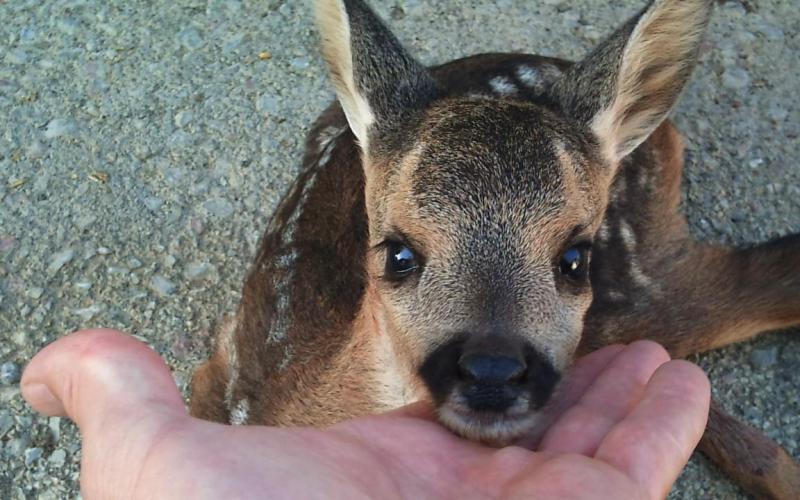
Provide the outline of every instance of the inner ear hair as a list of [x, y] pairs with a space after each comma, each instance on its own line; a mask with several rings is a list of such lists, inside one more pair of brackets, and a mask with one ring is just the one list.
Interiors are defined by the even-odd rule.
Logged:
[[655, 2], [641, 17], [634, 29], [624, 50], [616, 83], [617, 91], [609, 106], [594, 117], [590, 126], [606, 147], [605, 156], [617, 162], [631, 152], [649, 136], [665, 118], [676, 102], [695, 65], [697, 54], [711, 10], [702, 8], [705, 1], [660, 0]]
[[654, 0], [640, 13], [624, 25], [580, 63], [572, 67], [553, 87], [552, 96], [564, 109], [565, 113], [585, 123], [598, 139], [603, 156], [614, 166], [644, 141], [666, 117], [676, 102], [694, 67], [705, 29], [709, 21], [713, 0]]

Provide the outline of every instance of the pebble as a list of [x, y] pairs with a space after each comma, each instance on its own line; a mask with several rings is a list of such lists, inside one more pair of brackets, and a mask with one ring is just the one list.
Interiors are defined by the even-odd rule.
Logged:
[[183, 275], [188, 281], [201, 280], [216, 281], [218, 278], [217, 268], [208, 262], [191, 262], [186, 265], [184, 269]]
[[24, 461], [26, 466], [28, 466], [42, 457], [43, 453], [43, 449], [38, 447], [30, 448], [25, 450], [24, 455]]
[[178, 37], [180, 44], [190, 51], [196, 50], [204, 46], [204, 41], [198, 30], [193, 27], [187, 27], [178, 34]]
[[21, 49], [16, 49], [7, 53], [6, 57], [6, 61], [11, 64], [23, 65], [27, 62], [29, 58], [28, 53]]
[[48, 122], [44, 131], [44, 137], [50, 139], [57, 138], [66, 135], [72, 135], [77, 131], [77, 126], [74, 120], [70, 119], [54, 119]]
[[4, 437], [14, 426], [14, 420], [9, 413], [2, 413], [0, 416], [0, 438]]
[[750, 355], [750, 363], [757, 369], [765, 369], [774, 366], [778, 361], [778, 357], [779, 351], [778, 346], [767, 346], [769, 347], [754, 349]]
[[40, 287], [33, 287], [28, 290], [27, 289], [26, 295], [30, 298], [37, 300], [43, 295], [44, 289]]
[[54, 442], [58, 442], [60, 438], [61, 434], [60, 428], [61, 422], [61, 417], [50, 417], [48, 421], [48, 428], [49, 428]]
[[211, 214], [219, 218], [226, 218], [233, 214], [234, 210], [234, 206], [228, 200], [221, 198], [215, 198], [204, 203], [203, 207]]
[[54, 254], [48, 267], [48, 272], [52, 275], [58, 272], [62, 267], [73, 259], [74, 255], [74, 249], [68, 248], [55, 254]]
[[258, 112], [266, 114], [273, 114], [277, 112], [280, 108], [280, 103], [277, 97], [273, 95], [269, 94], [261, 94], [256, 101], [256, 108]]
[[15, 384], [20, 381], [20, 369], [18, 365], [10, 361], [0, 364], [0, 384], [8, 386]]
[[143, 202], [149, 210], [154, 212], [159, 210], [164, 203], [164, 201], [162, 198], [154, 196], [148, 196], [143, 199]]
[[29, 438], [24, 435], [19, 437], [12, 439], [7, 443], [6, 448], [7, 452], [12, 456], [16, 457], [20, 456], [23, 452], [28, 446], [29, 442]]
[[738, 67], [732, 67], [725, 69], [722, 75], [722, 82], [725, 87], [736, 90], [740, 90], [749, 87], [751, 83], [751, 78], [748, 72], [744, 68]]
[[175, 264], [177, 260], [172, 254], [168, 254], [163, 258], [163, 263], [166, 268], [172, 268]]
[[61, 449], [55, 449], [48, 459], [48, 462], [52, 465], [56, 467], [62, 467], [65, 463], [67, 454], [65, 450]]
[[0, 239], [0, 252], [6, 251], [12, 248], [16, 243], [16, 238], [12, 236], [2, 236]]
[[161, 275], [153, 275], [150, 281], [150, 288], [157, 293], [162, 296], [167, 296], [172, 294], [175, 292], [176, 288], [175, 284], [163, 276]]
[[309, 57], [298, 57], [291, 59], [290, 64], [291, 67], [298, 70], [304, 70], [310, 67], [311, 63]]
[[91, 320], [97, 314], [103, 310], [103, 306], [95, 304], [84, 308], [73, 309], [73, 314], [79, 316], [82, 320], [87, 321]]
[[192, 121], [194, 116], [191, 111], [185, 110], [187, 111], [180, 111], [175, 115], [174, 120], [175, 125], [180, 128], [184, 128], [189, 125]]

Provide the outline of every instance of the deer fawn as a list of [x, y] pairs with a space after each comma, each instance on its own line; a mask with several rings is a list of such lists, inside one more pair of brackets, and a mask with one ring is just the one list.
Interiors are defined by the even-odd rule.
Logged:
[[[656, 340], [678, 358], [749, 338], [760, 332], [800, 324], [800, 234], [741, 250], [693, 242], [678, 208], [683, 154], [681, 136], [666, 118], [692, 72], [713, 0], [654, 0], [578, 63], [525, 54], [482, 54], [427, 69], [411, 56], [362, 0], [318, 0], [318, 14], [323, 50], [339, 100], [320, 116], [308, 138], [302, 171], [271, 220], [245, 284], [239, 311], [219, 331], [215, 355], [193, 376], [192, 414], [229, 424], [326, 425], [351, 417], [388, 410], [419, 399], [431, 399], [443, 424], [468, 438], [501, 445], [532, 429], [573, 357], [605, 345], [645, 338]], [[800, 497], [800, 468], [779, 446], [714, 408], [701, 449], [744, 486], [760, 496]]]

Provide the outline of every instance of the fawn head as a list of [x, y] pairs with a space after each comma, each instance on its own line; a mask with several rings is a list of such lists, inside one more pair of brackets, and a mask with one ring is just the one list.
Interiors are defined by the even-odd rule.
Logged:
[[711, 8], [711, 0], [656, 0], [622, 26], [581, 62], [569, 68], [547, 91], [542, 105], [511, 99], [451, 95], [403, 47], [382, 22], [361, 0], [318, 0], [318, 16], [324, 54], [343, 110], [362, 151], [370, 244], [367, 260], [368, 278], [377, 324], [388, 334], [399, 361], [418, 377], [429, 392], [443, 423], [469, 438], [503, 444], [530, 430], [574, 354], [592, 296], [589, 272], [593, 237], [604, 216], [610, 185], [621, 161], [647, 138], [668, 114], [690, 74]]

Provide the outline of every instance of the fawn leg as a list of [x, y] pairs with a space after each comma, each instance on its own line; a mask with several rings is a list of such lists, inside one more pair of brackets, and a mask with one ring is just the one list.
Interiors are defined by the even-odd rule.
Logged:
[[758, 498], [781, 499], [800, 499], [800, 466], [777, 444], [752, 427], [724, 413], [716, 403], [712, 401], [707, 427], [698, 449], [717, 465], [727, 476], [733, 479], [749, 492]]

